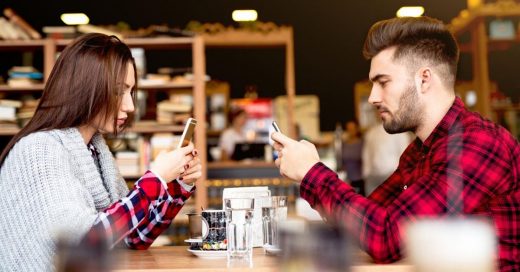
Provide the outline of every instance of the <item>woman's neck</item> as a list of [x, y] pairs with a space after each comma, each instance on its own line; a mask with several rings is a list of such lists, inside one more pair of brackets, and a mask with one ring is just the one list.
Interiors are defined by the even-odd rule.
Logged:
[[78, 129], [86, 145], [87, 144], [92, 140], [92, 138], [97, 131], [96, 129], [89, 125], [83, 125], [85, 126], [80, 126]]

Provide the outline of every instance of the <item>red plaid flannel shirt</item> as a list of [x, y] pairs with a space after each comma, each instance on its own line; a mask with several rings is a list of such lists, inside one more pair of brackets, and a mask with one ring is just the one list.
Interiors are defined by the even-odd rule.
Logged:
[[113, 204], [102, 213], [100, 213], [92, 228], [83, 239], [83, 243], [89, 246], [94, 246], [105, 242], [107, 246], [112, 247], [124, 238], [128, 247], [135, 249], [147, 249], [152, 243], [171, 223], [173, 219], [180, 210], [195, 188], [188, 192], [181, 185], [175, 181], [168, 183], [166, 190], [162, 183], [152, 172], [149, 171], [136, 182], [132, 191], [125, 197]]
[[401, 258], [400, 226], [404, 223], [413, 221], [422, 216], [441, 216], [464, 214], [483, 216], [493, 221], [499, 242], [499, 265], [501, 271], [520, 271], [520, 200], [519, 171], [520, 147], [517, 141], [503, 128], [465, 109], [461, 100], [458, 97], [448, 112], [423, 144], [418, 138], [407, 148], [401, 157], [397, 170], [367, 198], [355, 193], [353, 188], [338, 178], [336, 174], [321, 163], [314, 165], [301, 182], [301, 196], [330, 220], [345, 224], [364, 250], [368, 252], [376, 262], [385, 263], [395, 261]]

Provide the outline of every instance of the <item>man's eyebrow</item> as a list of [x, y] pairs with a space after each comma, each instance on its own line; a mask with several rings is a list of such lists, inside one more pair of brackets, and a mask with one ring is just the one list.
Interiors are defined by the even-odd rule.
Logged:
[[387, 77], [389, 75], [382, 74], [378, 74], [373, 77], [369, 79], [371, 80], [369, 81], [373, 82], [377, 81], [383, 77]]

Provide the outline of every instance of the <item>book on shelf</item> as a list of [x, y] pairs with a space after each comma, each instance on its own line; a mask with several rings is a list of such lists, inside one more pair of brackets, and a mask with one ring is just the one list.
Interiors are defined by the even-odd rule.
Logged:
[[75, 38], [77, 31], [76, 32], [76, 27], [72, 26], [45, 26], [42, 28], [43, 34], [44, 32], [47, 38], [56, 39], [71, 39]]
[[13, 122], [17, 120], [16, 115], [17, 108], [19, 108], [22, 106], [22, 102], [15, 100], [4, 99], [0, 99], [0, 121], [8, 121]]
[[31, 66], [13, 66], [8, 72], [9, 77], [7, 81], [8, 86], [15, 87], [29, 87], [40, 83], [43, 78], [43, 74], [33, 67]]
[[84, 24], [86, 25], [78, 25], [77, 30], [81, 33], [100, 33], [111, 36], [112, 34], [122, 40], [123, 36], [121, 33], [110, 30], [106, 28], [89, 24]]
[[14, 10], [10, 8], [5, 8], [3, 12], [5, 17], [9, 18], [10, 23], [11, 23], [26, 33], [27, 36], [31, 39], [40, 39], [42, 38], [40, 34], [28, 23], [24, 20], [21, 16], [14, 12]]
[[16, 108], [14, 107], [8, 106], [4, 106], [0, 105], [0, 121], [16, 121]]
[[139, 158], [140, 156], [138, 152], [134, 151], [120, 151], [115, 154], [116, 159], [115, 160], [120, 172], [123, 176], [136, 176], [140, 174], [141, 174], [140, 167], [139, 162], [140, 164]]
[[18, 100], [4, 99], [0, 99], [0, 106], [4, 106], [18, 108], [22, 107], [22, 102]]
[[31, 38], [24, 31], [15, 25], [14, 25], [9, 21], [2, 17], [0, 17], [0, 38], [6, 40], [28, 40]]

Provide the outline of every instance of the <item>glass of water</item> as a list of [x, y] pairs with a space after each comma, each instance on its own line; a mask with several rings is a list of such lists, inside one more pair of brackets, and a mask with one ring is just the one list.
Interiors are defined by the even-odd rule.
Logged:
[[228, 263], [231, 261], [248, 261], [252, 266], [252, 227], [251, 223], [253, 216], [255, 202], [253, 198], [229, 198], [224, 200], [225, 206], [227, 235], [228, 245], [227, 249]]
[[264, 250], [266, 254], [278, 254], [280, 251], [279, 226], [280, 222], [287, 220], [287, 196], [272, 196], [259, 199], [262, 202], [258, 204], [262, 206], [262, 213]]

